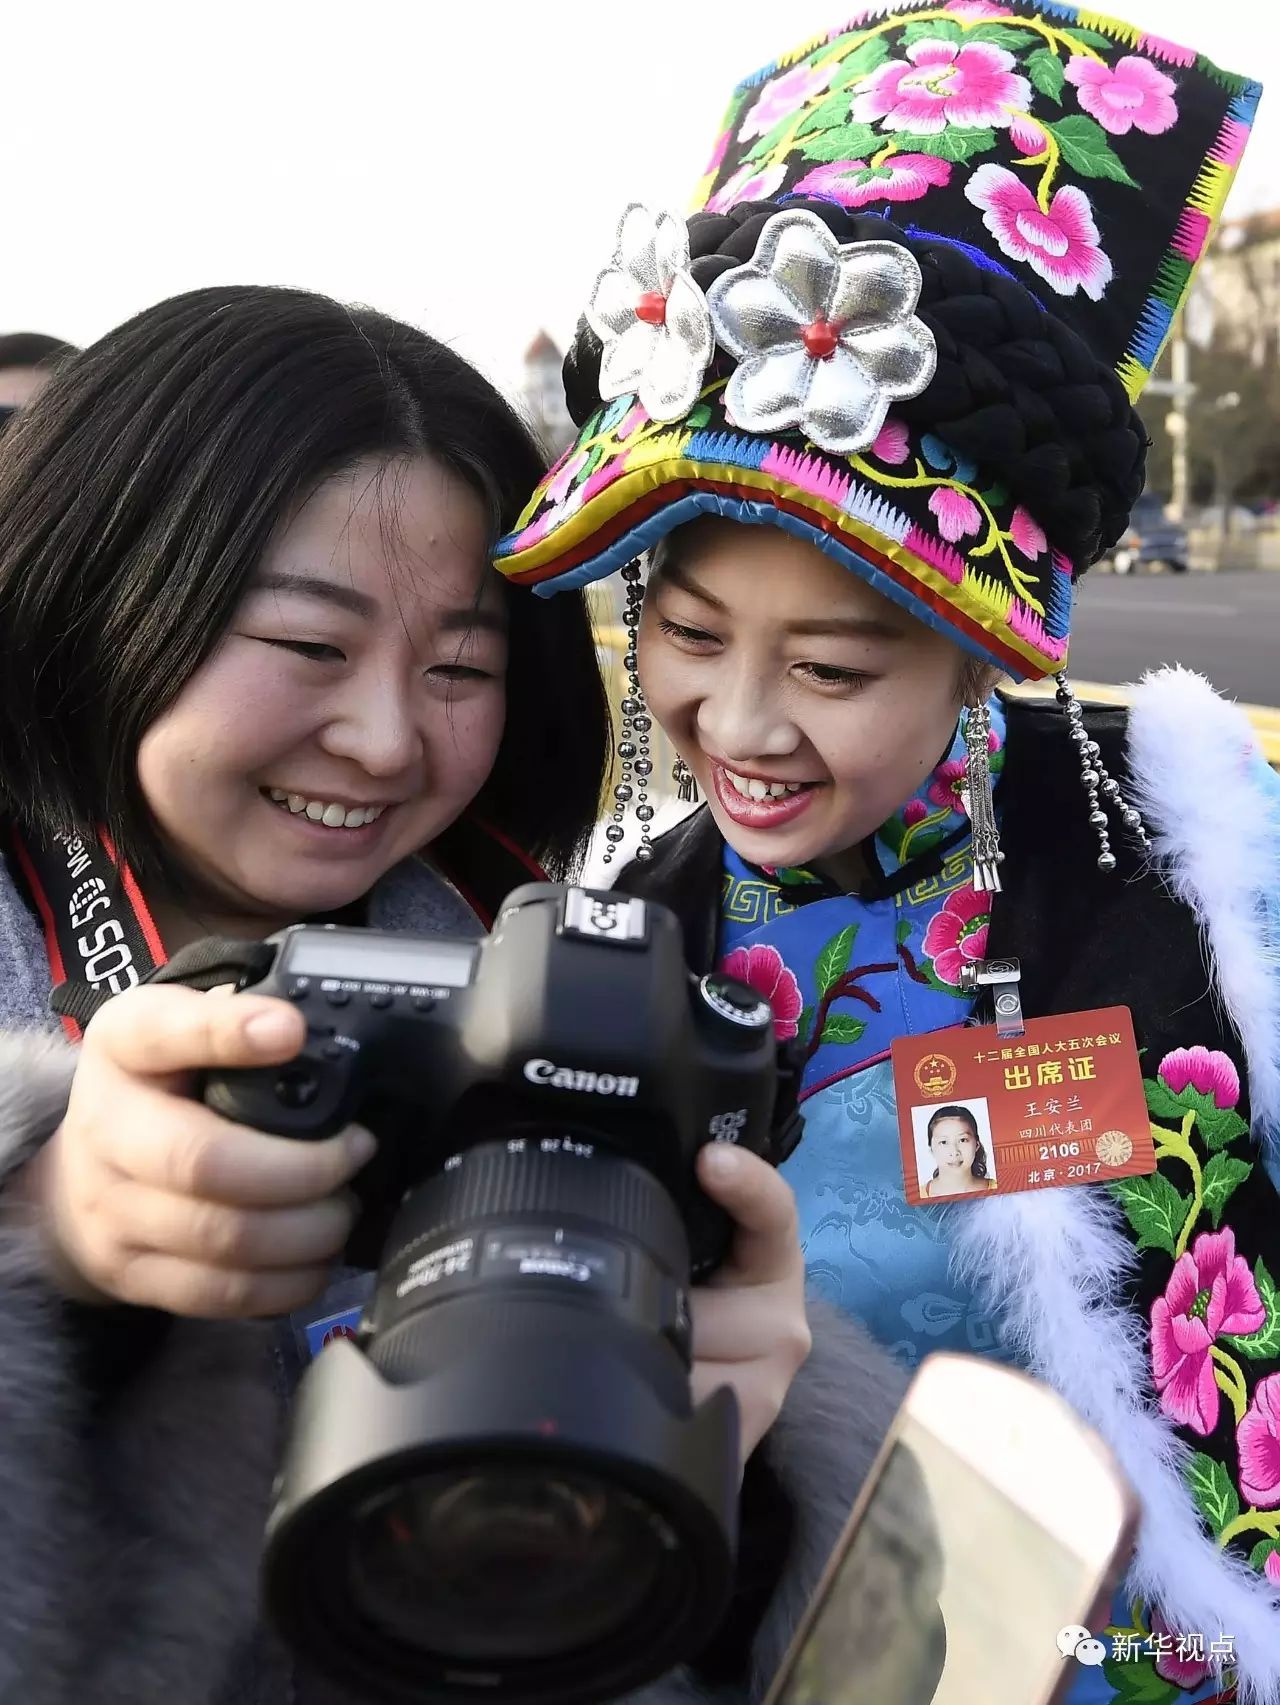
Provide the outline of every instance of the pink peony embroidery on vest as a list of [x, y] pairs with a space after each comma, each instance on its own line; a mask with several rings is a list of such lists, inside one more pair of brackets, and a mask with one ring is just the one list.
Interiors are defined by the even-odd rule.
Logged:
[[1243, 1092], [1238, 1068], [1227, 1053], [1196, 1044], [1166, 1052], [1155, 1077], [1144, 1082], [1159, 1170], [1149, 1177], [1121, 1181], [1111, 1187], [1137, 1237], [1137, 1248], [1168, 1256], [1170, 1267], [1150, 1310], [1149, 1344], [1152, 1379], [1162, 1411], [1197, 1443], [1185, 1470], [1187, 1484], [1203, 1519], [1221, 1548], [1234, 1544], [1271, 1580], [1280, 1572], [1280, 1375], [1280, 1294], [1273, 1274], [1260, 1256], [1251, 1263], [1239, 1250], [1236, 1229], [1224, 1221], [1232, 1199], [1254, 1170], [1246, 1122], [1237, 1109]]

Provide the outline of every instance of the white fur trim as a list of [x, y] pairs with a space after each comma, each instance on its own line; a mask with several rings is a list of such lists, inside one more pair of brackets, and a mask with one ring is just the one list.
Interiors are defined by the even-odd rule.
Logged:
[[[1006, 1342], [1030, 1371], [1058, 1390], [1110, 1445], [1140, 1500], [1142, 1516], [1129, 1589], [1158, 1606], [1170, 1625], [1184, 1632], [1233, 1637], [1243, 1705], [1280, 1705], [1280, 1603], [1266, 1578], [1221, 1551], [1206, 1532], [1181, 1473], [1188, 1451], [1157, 1404], [1151, 1383], [1147, 1324], [1131, 1312], [1120, 1292], [1137, 1259], [1117, 1204], [1100, 1190], [1079, 1189], [995, 1199], [957, 1210], [952, 1266], [1003, 1319]], [[1176, 667], [1148, 675], [1134, 694], [1130, 725], [1131, 793], [1152, 834], [1155, 852], [1173, 892], [1194, 911], [1205, 937], [1209, 974], [1245, 1046], [1254, 1124], [1261, 1129], [1280, 1125], [1280, 925], [1267, 913], [1267, 896], [1280, 891], [1280, 831], [1250, 771], [1259, 759], [1248, 720], [1195, 673]]]
[[1129, 729], [1133, 801], [1151, 829], [1154, 848], [1174, 892], [1194, 913], [1203, 931], [1212, 973], [1224, 1007], [1241, 1038], [1247, 1057], [1250, 1105], [1258, 1132], [1280, 1131], [1280, 921], [1268, 913], [1268, 898], [1280, 894], [1280, 824], [1268, 809], [1251, 771], [1262, 759], [1245, 713], [1217, 694], [1203, 676], [1177, 666], [1148, 674], [1134, 694]]
[[1179, 1471], [1188, 1453], [1151, 1395], [1145, 1324], [1127, 1306], [1119, 1292], [1136, 1259], [1116, 1204], [1099, 1190], [1073, 1189], [992, 1199], [956, 1209], [952, 1265], [992, 1310], [1002, 1314], [1005, 1342], [1029, 1371], [1059, 1391], [1110, 1445], [1143, 1507], [1136, 1552], [1128, 1583], [1130, 1590], [1157, 1605], [1172, 1628], [1206, 1637], [1233, 1636], [1242, 1705], [1276, 1705], [1280, 1700], [1280, 1606], [1264, 1577], [1221, 1551], [1207, 1534]]

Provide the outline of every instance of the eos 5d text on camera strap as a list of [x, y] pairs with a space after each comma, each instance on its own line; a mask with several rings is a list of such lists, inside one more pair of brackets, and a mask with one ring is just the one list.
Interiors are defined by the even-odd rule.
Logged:
[[80, 1040], [85, 1025], [105, 1001], [143, 981], [166, 962], [168, 956], [135, 877], [104, 829], [92, 837], [73, 834], [58, 837], [47, 847], [37, 847], [12, 830], [11, 844], [43, 927], [53, 986], [51, 1005], [73, 1042]]

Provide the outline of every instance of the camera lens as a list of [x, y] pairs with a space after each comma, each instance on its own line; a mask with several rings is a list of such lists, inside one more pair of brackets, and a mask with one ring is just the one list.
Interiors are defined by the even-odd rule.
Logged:
[[445, 1473], [425, 1474], [375, 1500], [362, 1512], [352, 1537], [352, 1589], [359, 1610], [394, 1638], [458, 1662], [491, 1663], [552, 1658], [604, 1639], [615, 1629], [626, 1627], [653, 1591], [663, 1561], [661, 1539], [648, 1511], [638, 1501], [594, 1478], [565, 1472], [553, 1475], [517, 1466], [492, 1468], [464, 1479]]
[[263, 1578], [270, 1615], [292, 1645], [368, 1700], [450, 1705], [483, 1695], [490, 1705], [590, 1705], [634, 1690], [682, 1658], [716, 1626], [730, 1588], [738, 1488], [737, 1404], [726, 1389], [693, 1408], [689, 1389], [688, 1244], [677, 1206], [652, 1173], [600, 1147], [589, 1133], [515, 1127], [504, 1140], [477, 1143], [407, 1196], [394, 1223], [360, 1344], [333, 1344], [313, 1364], [297, 1399], [291, 1448], [269, 1526]]

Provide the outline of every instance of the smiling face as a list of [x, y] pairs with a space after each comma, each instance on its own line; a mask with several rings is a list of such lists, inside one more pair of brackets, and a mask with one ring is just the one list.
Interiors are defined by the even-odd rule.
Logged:
[[907, 615], [813, 545], [771, 526], [706, 519], [678, 530], [646, 595], [639, 650], [640, 677], [649, 706], [694, 773], [724, 838], [748, 862], [773, 866], [805, 865], [834, 858], [866, 839], [911, 796], [948, 748], [960, 709], [964, 659], [955, 644]]
[[930, 1147], [941, 1179], [945, 1181], [969, 1175], [978, 1149], [978, 1140], [971, 1126], [964, 1120], [950, 1117], [939, 1120], [934, 1126], [929, 1138]]
[[487, 520], [477, 495], [446, 468], [424, 456], [387, 466], [369, 459], [320, 486], [269, 547], [221, 643], [141, 740], [138, 758], [140, 789], [165, 841], [197, 898], [189, 904], [152, 901], [167, 946], [243, 919], [260, 929], [343, 907], [360, 898], [392, 866], [433, 839], [460, 815], [486, 780], [497, 752], [504, 721], [506, 642], [500, 585], [487, 566]]

